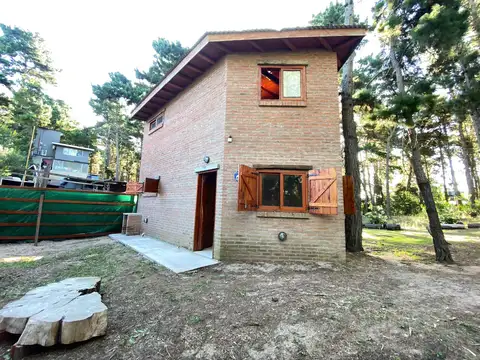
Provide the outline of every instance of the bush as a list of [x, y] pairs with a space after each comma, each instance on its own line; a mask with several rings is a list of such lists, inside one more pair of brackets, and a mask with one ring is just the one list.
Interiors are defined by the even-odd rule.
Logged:
[[438, 201], [436, 204], [439, 217], [442, 223], [450, 224], [454, 224], [464, 219], [466, 216], [465, 212], [462, 211], [460, 207], [455, 204], [451, 204], [447, 202], [443, 201]]
[[379, 206], [375, 206], [377, 207], [373, 207], [372, 211], [365, 213], [365, 217], [367, 221], [367, 223], [374, 224], [384, 224], [386, 223], [388, 218], [387, 217], [383, 208]]
[[405, 190], [398, 189], [392, 196], [391, 209], [393, 215], [416, 215], [422, 212], [422, 208], [421, 204], [420, 199], [417, 195], [409, 191]]

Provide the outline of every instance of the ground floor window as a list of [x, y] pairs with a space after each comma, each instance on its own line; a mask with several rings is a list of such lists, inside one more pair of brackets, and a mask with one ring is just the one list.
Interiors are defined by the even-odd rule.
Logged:
[[[335, 168], [329, 168], [320, 170], [312, 169], [303, 171], [299, 169], [281, 169], [276, 166], [252, 167], [245, 165], [239, 165], [238, 176], [238, 188], [237, 211], [307, 212], [318, 215], [338, 215], [337, 173]], [[353, 188], [353, 179], [343, 178], [344, 194], [349, 195], [348, 199], [344, 197], [347, 202], [344, 206], [348, 214], [354, 213]], [[309, 166], [301, 166], [305, 168]]]
[[276, 170], [259, 170], [258, 182], [259, 181], [258, 187], [260, 191], [259, 202], [259, 210], [268, 211], [273, 211], [302, 212], [307, 210], [307, 206], [306, 195], [307, 191], [306, 184], [306, 172], [298, 171]]

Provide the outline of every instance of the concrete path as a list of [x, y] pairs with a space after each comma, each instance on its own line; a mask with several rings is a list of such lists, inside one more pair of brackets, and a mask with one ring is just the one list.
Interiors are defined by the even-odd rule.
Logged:
[[173, 245], [160, 240], [154, 239], [149, 237], [135, 236], [128, 236], [121, 234], [113, 234], [108, 237], [125, 245], [130, 247], [148, 259], [169, 269], [177, 273], [185, 272], [204, 267], [213, 265], [218, 263], [219, 261], [199, 255], [184, 248]]

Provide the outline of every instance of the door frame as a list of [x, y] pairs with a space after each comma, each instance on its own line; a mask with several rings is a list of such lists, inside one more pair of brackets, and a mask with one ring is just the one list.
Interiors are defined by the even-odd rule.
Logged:
[[[202, 223], [201, 214], [201, 202], [203, 186], [202, 185], [202, 177], [207, 174], [212, 173], [216, 173], [215, 186], [215, 190], [214, 217], [215, 219], [216, 213], [217, 190], [218, 180], [218, 168], [214, 169], [208, 170], [197, 173], [197, 188], [196, 195], [195, 218], [194, 230], [193, 243], [193, 251], [198, 251], [202, 250], [201, 245], [203, 245], [199, 243], [200, 240], [199, 233], [201, 230]], [[215, 236], [215, 220], [214, 225], [213, 236]], [[213, 250], [214, 246], [212, 244], [212, 259], [213, 257]]]

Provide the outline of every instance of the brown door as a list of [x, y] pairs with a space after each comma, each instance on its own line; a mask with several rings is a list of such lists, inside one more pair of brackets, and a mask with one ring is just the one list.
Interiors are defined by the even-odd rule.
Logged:
[[198, 175], [196, 213], [195, 224], [194, 247], [194, 251], [198, 251], [213, 246], [215, 211], [216, 189], [217, 171], [213, 172], [203, 173]]

